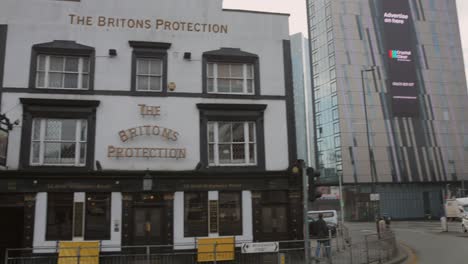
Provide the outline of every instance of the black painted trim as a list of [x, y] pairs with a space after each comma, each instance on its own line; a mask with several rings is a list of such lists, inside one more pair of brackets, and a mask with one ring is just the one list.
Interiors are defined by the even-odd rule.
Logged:
[[[162, 96], [166, 96], [167, 92], [168, 61], [167, 49], [172, 45], [168, 43], [146, 42], [141, 42], [129, 41], [130, 46], [134, 47], [132, 55], [131, 68], [131, 82], [130, 86], [133, 93], [156, 94]], [[163, 62], [163, 71], [162, 90], [153, 92], [149, 91], [137, 91], [136, 88], [136, 62], [138, 58], [144, 58], [161, 59]]]
[[[55, 171], [81, 171], [79, 172], [92, 171], [94, 168], [95, 143], [96, 127], [96, 109], [99, 105], [99, 101], [81, 100], [66, 100], [19, 98], [23, 106], [23, 121], [20, 151], [20, 169], [28, 171], [44, 171], [48, 172]], [[53, 118], [82, 118], [87, 120], [88, 124], [88, 133], [87, 137], [88, 141], [87, 148], [86, 164], [82, 167], [58, 166], [31, 166], [30, 161], [32, 122], [33, 119], [38, 117]]]
[[233, 9], [222, 9], [222, 11], [231, 12], [251, 13], [256, 14], [276, 15], [285, 16], [289, 17], [291, 15], [287, 13], [270, 12], [260, 11], [249, 10]]
[[260, 96], [261, 91], [260, 86], [261, 85], [260, 80], [261, 79], [260, 72], [259, 58], [256, 54], [245, 52], [235, 48], [222, 48], [218, 50], [208, 51], [203, 53], [202, 58], [202, 90], [203, 94], [207, 94], [220, 96], [224, 96], [227, 94], [217, 93], [208, 93], [206, 75], [207, 77], [207, 63], [211, 62], [230, 63], [252, 63], [254, 66], [254, 95], [239, 95], [243, 97], [254, 96]]
[[1, 109], [2, 101], [3, 87], [4, 69], [5, 65], [5, 61], [6, 47], [7, 37], [8, 25], [0, 25], [0, 111]]
[[7, 87], [2, 90], [8, 93], [21, 93], [44, 94], [50, 94], [50, 93], [67, 95], [67, 94], [90, 95], [116, 96], [155, 97], [174, 97], [197, 98], [225, 99], [234, 99], [257, 100], [284, 100], [287, 98], [285, 96], [277, 95], [248, 95], [226, 94], [209, 94], [197, 93], [175, 92], [169, 92], [165, 94], [150, 92], [125, 91], [119, 90], [95, 90], [91, 91], [85, 90], [67, 90], [45, 89], [16, 88], [11, 87]]
[[[196, 104], [200, 112], [200, 161], [202, 164], [202, 170], [207, 171], [221, 172], [225, 171], [238, 172], [252, 172], [265, 171], [266, 167], [265, 158], [265, 143], [264, 120], [264, 111], [268, 105], [227, 104]], [[207, 125], [208, 121], [253, 121], [256, 123], [257, 147], [257, 165], [253, 166], [218, 166], [212, 167], [208, 166], [208, 158]]]
[[157, 42], [138, 41], [129, 41], [129, 45], [134, 48], [138, 48], [155, 49], [166, 50], [170, 48], [171, 47], [171, 43]]
[[[34, 89], [47, 90], [51, 93], [59, 93], [62, 91], [66, 91], [70, 90], [77, 91], [92, 91], [94, 88], [95, 64], [95, 49], [92, 47], [79, 44], [74, 41], [58, 40], [53, 40], [55, 41], [44, 43], [32, 45], [29, 79], [29, 88]], [[36, 80], [37, 58], [39, 54], [50, 55], [73, 56], [88, 57], [90, 62], [89, 69], [89, 80], [88, 89], [72, 89], [68, 88], [46, 89], [36, 87]]]
[[296, 128], [295, 120], [294, 97], [294, 92], [292, 70], [291, 49], [290, 40], [283, 40], [284, 72], [285, 85], [286, 103], [287, 124], [288, 142], [289, 165], [292, 166], [297, 159], [297, 151]]

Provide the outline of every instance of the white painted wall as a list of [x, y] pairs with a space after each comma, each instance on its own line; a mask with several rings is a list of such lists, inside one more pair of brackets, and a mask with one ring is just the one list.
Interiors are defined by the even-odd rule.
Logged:
[[[184, 237], [184, 192], [175, 192], [174, 199], [174, 249], [181, 250], [194, 249], [196, 245], [196, 240], [199, 238], [207, 238], [205, 237]], [[235, 236], [236, 246], [240, 246], [242, 242], [253, 242], [253, 219], [252, 202], [251, 191], [242, 191], [242, 226], [243, 234], [240, 236]], [[208, 200], [218, 200], [219, 191], [208, 191]], [[224, 237], [217, 234], [210, 233], [207, 237]]]
[[[0, 4], [0, 24], [9, 24], [8, 35], [4, 86], [24, 88], [28, 86], [29, 68], [32, 45], [57, 40], [75, 40], [82, 44], [96, 47], [96, 69], [95, 88], [101, 90], [129, 90], [131, 73], [130, 66], [132, 49], [128, 44], [129, 40], [164, 42], [173, 43], [168, 53], [168, 81], [177, 83], [177, 92], [201, 92], [201, 57], [203, 52], [225, 47], [240, 48], [245, 51], [258, 54], [260, 58], [261, 93], [265, 95], [284, 95], [284, 82], [282, 40], [289, 39], [288, 28], [288, 17], [283, 15], [260, 14], [243, 12], [221, 11], [221, 0], [190, 0], [164, 1], [142, 0], [137, 1], [117, 0], [83, 0], [76, 2], [45, 0], [2, 0]], [[96, 26], [97, 16], [142, 19], [150, 19], [154, 25], [156, 19], [205, 23], [222, 24], [228, 25], [228, 34], [221, 34], [178, 31], [165, 31], [153, 29], [133, 29]], [[69, 14], [93, 17], [93, 26], [71, 25]], [[116, 49], [119, 55], [114, 58], [107, 58], [108, 49]], [[183, 61], [183, 52], [192, 52], [192, 61]]]
[[[232, 100], [189, 98], [155, 98], [112, 96], [80, 96], [48, 95], [13, 93], [5, 93], [3, 97], [2, 109], [10, 110], [7, 115], [11, 120], [22, 119], [22, 106], [19, 101], [20, 97], [37, 98], [57, 98], [66, 99], [75, 98], [102, 101], [97, 111], [96, 124], [96, 134], [95, 159], [100, 161], [103, 169], [132, 170], [193, 170], [200, 160], [199, 131], [199, 112], [196, 107], [196, 103], [237, 103], [268, 104], [264, 115], [264, 125], [266, 170], [285, 170], [288, 166], [288, 148], [286, 120], [286, 105], [284, 100]], [[153, 147], [186, 148], [187, 158], [182, 159], [120, 158], [107, 158], [107, 149], [109, 145], [120, 147]], [[141, 125], [151, 125], [153, 124], [179, 131], [180, 135], [177, 141], [169, 141], [161, 137], [149, 136], [139, 137], [127, 142], [121, 142], [118, 131]], [[15, 127], [10, 133], [8, 156], [8, 169], [18, 169], [21, 133], [21, 127]], [[161, 117], [142, 117], [139, 113], [138, 104], [157, 105], [161, 106]], [[275, 142], [275, 144], [268, 144], [268, 142]]]
[[[282, 39], [289, 39], [288, 28], [288, 17], [283, 15], [250, 13], [233, 11], [221, 11], [221, 0], [163, 0], [159, 1], [147, 0], [132, 1], [122, 0], [82, 0], [78, 2], [43, 0], [1, 0], [0, 5], [0, 24], [8, 24], [8, 32], [4, 86], [21, 89], [28, 87], [31, 51], [34, 44], [60, 40], [75, 40], [81, 44], [93, 46], [96, 50], [95, 90], [109, 90], [130, 91], [132, 50], [127, 41], [132, 40], [173, 43], [168, 52], [168, 81], [176, 83], [177, 87], [174, 93], [202, 93], [201, 59], [202, 52], [227, 47], [240, 48], [244, 51], [258, 54], [260, 59], [261, 95], [285, 95]], [[3, 93], [0, 112], [6, 113], [10, 120], [22, 119], [22, 107], [19, 101], [21, 97], [38, 98], [101, 100], [97, 113], [97, 128], [95, 158], [101, 162], [103, 169], [130, 170], [193, 170], [200, 160], [199, 137], [199, 112], [196, 107], [196, 103], [227, 103], [268, 104], [265, 114], [265, 156], [267, 170], [285, 170], [288, 166], [286, 115], [286, 105], [284, 100], [236, 100], [169, 97], [165, 98], [126, 97], [122, 96], [46, 95], [21, 93]], [[110, 28], [94, 26], [82, 26], [70, 24], [69, 14], [109, 17], [180, 21], [224, 24], [228, 25], [228, 34], [223, 34], [158, 30]], [[138, 158], [124, 159], [107, 158], [107, 149], [109, 145], [120, 147], [154, 147], [187, 148], [187, 157], [183, 160], [155, 159]], [[180, 133], [179, 141], [171, 142], [155, 137], [140, 137], [131, 142], [121, 143], [118, 134], [120, 130], [150, 123], [173, 129]], [[15, 127], [10, 136], [8, 155], [8, 169], [14, 170], [18, 168], [21, 127]], [[161, 106], [161, 116], [156, 118], [142, 118], [138, 112], [138, 104], [156, 105]], [[118, 54], [114, 59], [107, 57], [108, 49], [116, 49]], [[192, 62], [182, 59], [183, 52], [192, 52]]]
[[[33, 243], [34, 253], [54, 253], [57, 245], [58, 245], [58, 241], [47, 241], [46, 238], [47, 216], [47, 193], [41, 192], [36, 195], [35, 218]], [[100, 241], [102, 247], [101, 251], [105, 252], [120, 251], [121, 243], [121, 233], [122, 203], [122, 194], [115, 192], [111, 194], [111, 224], [109, 227], [111, 230], [111, 239]], [[77, 192], [74, 196], [74, 202], [85, 202], [85, 193]], [[83, 241], [83, 238], [76, 237], [71, 241]], [[117, 231], [114, 230], [114, 226], [118, 222], [119, 227]]]

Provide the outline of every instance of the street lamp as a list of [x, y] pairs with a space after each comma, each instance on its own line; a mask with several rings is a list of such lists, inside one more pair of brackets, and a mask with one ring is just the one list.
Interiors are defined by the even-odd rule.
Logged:
[[370, 140], [369, 125], [367, 109], [366, 91], [365, 89], [364, 74], [368, 72], [374, 73], [375, 69], [373, 66], [369, 68], [365, 68], [361, 70], [361, 75], [362, 87], [364, 110], [365, 117], [366, 131], [369, 159], [369, 165], [372, 184], [372, 193], [375, 193], [375, 181], [376, 183], [374, 172], [372, 165], [373, 157], [373, 152], [371, 148]]

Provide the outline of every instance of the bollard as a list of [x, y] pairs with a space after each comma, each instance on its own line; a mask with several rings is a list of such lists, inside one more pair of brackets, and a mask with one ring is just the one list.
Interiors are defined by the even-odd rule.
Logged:
[[150, 264], [150, 246], [146, 246], [146, 256], [147, 264]]
[[442, 228], [442, 232], [448, 232], [448, 225], [447, 218], [445, 217], [441, 217], [440, 219]]
[[365, 236], [365, 244], [366, 254], [366, 258], [367, 262], [365, 263], [370, 263], [369, 249], [368, 244], [368, 236]]
[[4, 264], [8, 264], [8, 260], [9, 256], [8, 258], [9, 252], [8, 251], [10, 250], [6, 249], [5, 254], [5, 260]]

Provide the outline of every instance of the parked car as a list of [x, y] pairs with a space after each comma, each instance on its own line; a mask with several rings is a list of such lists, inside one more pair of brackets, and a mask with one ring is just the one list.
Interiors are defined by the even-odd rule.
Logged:
[[308, 211], [308, 215], [309, 231], [310, 237], [315, 238], [318, 236], [317, 227], [316, 223], [319, 218], [319, 217], [320, 212], [323, 216], [323, 219], [326, 223], [333, 237], [336, 236], [337, 229], [338, 223], [337, 211], [335, 210], [324, 210], [322, 211]]

